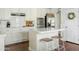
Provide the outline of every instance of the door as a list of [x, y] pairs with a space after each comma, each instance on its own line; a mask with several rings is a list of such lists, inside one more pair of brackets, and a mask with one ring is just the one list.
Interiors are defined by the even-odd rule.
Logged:
[[[78, 34], [79, 36], [78, 31], [79, 33], [78, 28], [78, 9], [71, 8], [73, 9], [69, 8], [70, 9], [65, 8], [67, 9], [61, 9], [61, 23], [63, 28], [65, 28], [64, 37], [65, 40], [70, 42], [77, 43], [79, 43], [77, 41], [79, 37]], [[74, 15], [75, 15], [73, 19], [69, 19], [72, 18], [73, 16], [68, 14], [73, 14], [74, 12]], [[71, 18], [69, 18], [69, 17], [70, 17]]]

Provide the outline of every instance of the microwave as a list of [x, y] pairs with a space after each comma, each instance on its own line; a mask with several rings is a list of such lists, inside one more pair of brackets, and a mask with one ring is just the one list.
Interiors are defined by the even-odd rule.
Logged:
[[37, 18], [37, 28], [45, 28], [45, 18]]

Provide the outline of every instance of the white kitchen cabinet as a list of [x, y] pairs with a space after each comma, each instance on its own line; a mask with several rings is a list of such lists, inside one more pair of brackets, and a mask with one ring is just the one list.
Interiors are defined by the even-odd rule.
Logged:
[[30, 20], [31, 14], [31, 8], [19, 8], [18, 11], [20, 13], [25, 13], [25, 19], [23, 20]]
[[27, 28], [29, 27], [22, 28], [24, 27], [20, 28], [5, 28], [4, 30], [4, 27], [1, 31], [6, 34], [5, 46], [6, 45], [16, 43], [26, 41], [28, 41], [28, 36], [29, 38], [28, 34], [29, 30], [34, 29], [31, 27]]
[[25, 26], [25, 16], [20, 17], [22, 16], [11, 16], [9, 22], [10, 22], [10, 26], [11, 28], [14, 27], [21, 27]]
[[28, 41], [28, 32], [26, 31], [27, 32], [24, 31], [22, 32], [20, 32], [20, 33], [22, 37], [22, 41]]
[[4, 42], [6, 38], [5, 39], [6, 35], [7, 34], [0, 34], [0, 51], [4, 51], [5, 50], [4, 46], [5, 47], [4, 43], [5, 44]]
[[17, 32], [14, 33], [12, 32], [8, 33], [7, 34], [5, 42], [5, 45], [11, 44], [15, 43], [22, 42], [22, 38], [21, 33]]
[[45, 8], [38, 8], [37, 11], [37, 17], [45, 17], [46, 13], [47, 13], [47, 9]]
[[[11, 16], [11, 13], [25, 13], [26, 10], [26, 9], [21, 8], [23, 9], [17, 8], [13, 8], [15, 9], [10, 9], [10, 18], [9, 19], [11, 20], [9, 20], [11, 24], [11, 27], [21, 27], [25, 26], [25, 17], [27, 16]], [[26, 15], [27, 14], [25, 14], [25, 15]]]
[[11, 15], [11, 13], [26, 13], [27, 9], [25, 8], [4, 8], [2, 9], [3, 8], [0, 9], [2, 13], [1, 14], [3, 19], [10, 19]]
[[27, 14], [26, 15], [26, 19], [24, 20], [36, 20], [34, 19], [36, 15], [36, 8], [20, 8], [19, 7], [18, 12], [23, 13]]
[[5, 42], [5, 45], [11, 44], [19, 42], [19, 40], [21, 40], [19, 35], [21, 35], [16, 31], [11, 30], [13, 29], [6, 29], [5, 33], [7, 34]]
[[10, 19], [11, 21], [10, 16], [11, 18], [11, 13], [14, 12], [18, 12], [18, 8], [4, 8], [4, 11], [2, 12], [6, 12], [2, 14], [4, 14], [4, 18], [2, 19], [8, 19], [6, 20]]
[[9, 29], [5, 29], [4, 32], [5, 34], [6, 32], [6, 36], [5, 45], [16, 43], [20, 42], [27, 41], [27, 29], [25, 33], [24, 34], [24, 29], [23, 31], [19, 29], [21, 28], [7, 28]]
[[11, 20], [9, 20], [11, 25], [11, 27], [21, 27], [25, 26], [25, 16], [11, 16]]

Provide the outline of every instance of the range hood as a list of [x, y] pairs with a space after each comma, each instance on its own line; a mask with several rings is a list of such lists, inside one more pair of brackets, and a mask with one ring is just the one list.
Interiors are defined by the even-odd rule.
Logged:
[[25, 13], [11, 13], [11, 16], [25, 16]]
[[54, 17], [56, 16], [52, 13], [46, 13], [46, 16], [49, 17]]

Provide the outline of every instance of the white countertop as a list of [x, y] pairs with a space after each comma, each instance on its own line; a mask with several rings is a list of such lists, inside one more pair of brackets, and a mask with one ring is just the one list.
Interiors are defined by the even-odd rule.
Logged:
[[33, 29], [33, 27], [14, 27], [12, 28], [1, 28], [0, 32], [1, 31], [5, 33], [6, 32], [27, 32], [31, 29]]
[[39, 28], [36, 30], [38, 33], [42, 33], [53, 32], [64, 31], [65, 29], [64, 28], [60, 29], [48, 28]]
[[28, 27], [21, 27], [19, 28], [8, 28], [2, 29], [4, 33], [9, 31], [12, 32], [24, 32], [33, 31], [37, 31], [35, 32], [40, 33], [53, 32], [61, 31], [66, 30], [64, 28], [60, 29], [48, 28], [40, 28]]

